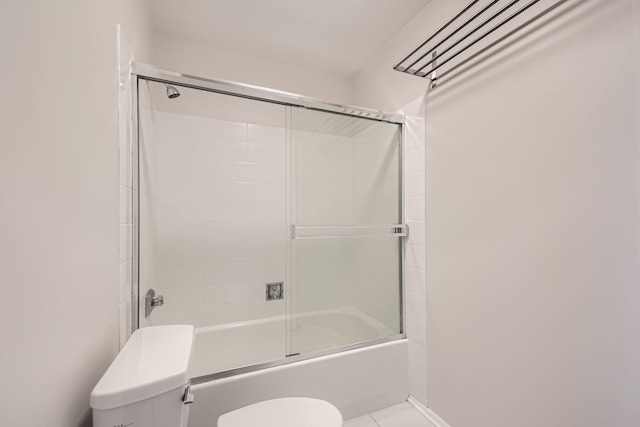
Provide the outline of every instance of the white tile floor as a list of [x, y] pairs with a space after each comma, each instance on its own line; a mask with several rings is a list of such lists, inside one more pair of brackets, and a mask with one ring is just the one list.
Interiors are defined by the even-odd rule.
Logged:
[[348, 420], [344, 422], [344, 427], [435, 427], [428, 420], [407, 402], [375, 412]]

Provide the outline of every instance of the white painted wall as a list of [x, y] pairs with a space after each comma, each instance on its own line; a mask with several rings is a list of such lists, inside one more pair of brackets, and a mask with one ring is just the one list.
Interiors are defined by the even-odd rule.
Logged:
[[427, 81], [397, 72], [391, 67], [423, 41], [428, 28], [436, 28], [441, 22], [445, 22], [447, 10], [438, 10], [443, 8], [427, 6], [392, 39], [381, 48], [376, 54], [353, 78], [353, 104], [365, 107], [379, 109], [385, 111], [398, 111], [414, 101], [427, 90], [428, 85]]
[[200, 43], [156, 33], [155, 40], [155, 56], [153, 61], [156, 66], [163, 69], [214, 79], [221, 79], [271, 88], [316, 98], [327, 101], [345, 105], [352, 105], [352, 82], [350, 78], [338, 75], [293, 66], [224, 50]]
[[[428, 405], [452, 426], [635, 426], [640, 424], [640, 361], [640, 288], [638, 284], [638, 176], [640, 45], [637, 32], [639, 1], [569, 1], [571, 9], [484, 64], [429, 93], [426, 99], [427, 301]], [[403, 80], [412, 78], [390, 70], [390, 66], [416, 45], [415, 28], [425, 36], [468, 2], [435, 0], [356, 77], [355, 103], [389, 109], [423, 93], [427, 86]]]
[[3, 303], [0, 312], [0, 383], [0, 411], [3, 425], [72, 427], [90, 425], [89, 393], [118, 350], [118, 172], [118, 157], [116, 23], [121, 23], [129, 40], [141, 59], [150, 57], [143, 1], [96, 2], [53, 2], [29, 0], [5, 2], [0, 20], [0, 53], [5, 60], [0, 68], [0, 79], [6, 83], [1, 90], [0, 116], [2, 132], [2, 155], [0, 159], [0, 237], [0, 282]]

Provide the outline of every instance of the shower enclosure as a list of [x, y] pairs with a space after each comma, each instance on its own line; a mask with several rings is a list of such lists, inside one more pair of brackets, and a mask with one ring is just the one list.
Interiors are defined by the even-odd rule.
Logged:
[[402, 338], [403, 334], [402, 285], [403, 245], [407, 230], [403, 222], [402, 196], [403, 128], [401, 116], [325, 103], [290, 94], [250, 86], [198, 78], [135, 65], [134, 86], [138, 140], [135, 166], [134, 201], [135, 241], [134, 292], [139, 303], [134, 316], [139, 327], [164, 324], [193, 324], [197, 329], [196, 349], [192, 376], [202, 381], [227, 375]]

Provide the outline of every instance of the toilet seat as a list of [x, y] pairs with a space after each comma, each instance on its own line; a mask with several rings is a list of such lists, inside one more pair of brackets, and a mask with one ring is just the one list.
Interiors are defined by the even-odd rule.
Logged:
[[342, 416], [337, 408], [326, 401], [310, 398], [293, 397], [268, 400], [247, 406], [220, 416], [217, 423], [217, 427], [343, 427], [343, 422]]

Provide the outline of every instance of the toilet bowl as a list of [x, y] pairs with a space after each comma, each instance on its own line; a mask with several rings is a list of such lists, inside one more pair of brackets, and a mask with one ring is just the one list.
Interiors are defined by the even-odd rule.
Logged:
[[242, 427], [249, 426], [272, 427], [342, 427], [343, 421], [341, 414], [336, 407], [325, 401], [317, 399], [298, 397], [292, 397], [269, 400], [250, 405], [222, 415], [218, 420], [217, 427]]
[[[194, 336], [194, 327], [189, 325], [149, 326], [135, 331], [92, 391], [90, 401], [93, 412], [93, 427], [187, 427], [189, 405], [194, 402], [188, 371], [192, 359]], [[298, 427], [342, 427], [343, 419], [338, 409], [327, 401], [303, 397], [288, 397], [262, 401], [224, 414], [217, 420], [211, 420], [210, 427]]]

